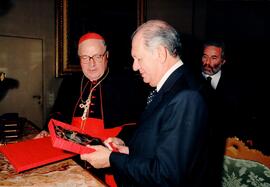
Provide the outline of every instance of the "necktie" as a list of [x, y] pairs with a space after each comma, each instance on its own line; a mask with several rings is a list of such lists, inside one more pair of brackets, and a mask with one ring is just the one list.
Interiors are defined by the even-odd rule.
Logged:
[[148, 104], [152, 101], [154, 97], [157, 93], [156, 89], [154, 89], [154, 90], [150, 92], [149, 96], [147, 98], [147, 104]]
[[213, 77], [209, 76], [205, 79], [207, 80], [207, 84], [211, 86], [212, 86], [211, 83], [212, 78]]

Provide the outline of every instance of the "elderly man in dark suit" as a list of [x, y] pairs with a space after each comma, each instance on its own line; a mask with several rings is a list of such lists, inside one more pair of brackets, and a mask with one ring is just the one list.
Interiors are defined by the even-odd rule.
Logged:
[[136, 186], [163, 186], [180, 186], [184, 187], [199, 186], [205, 186], [204, 180], [207, 152], [206, 135], [207, 137], [207, 108], [203, 99], [197, 90], [191, 76], [188, 72], [179, 55], [181, 46], [180, 39], [178, 34], [175, 29], [165, 22], [160, 20], [150, 20], [138, 28], [133, 35], [132, 44], [133, 70], [140, 72], [144, 82], [155, 88], [156, 94], [152, 95], [152, 100], [147, 106], [138, 123], [138, 127], [127, 146], [119, 138], [109, 138], [105, 143], [111, 142], [113, 147], [119, 151], [114, 152], [107, 148], [100, 146], [92, 146], [96, 151], [92, 153], [81, 155], [81, 159], [89, 162], [93, 167], [98, 168], [111, 167], [114, 173], [118, 186], [125, 186], [129, 187]]

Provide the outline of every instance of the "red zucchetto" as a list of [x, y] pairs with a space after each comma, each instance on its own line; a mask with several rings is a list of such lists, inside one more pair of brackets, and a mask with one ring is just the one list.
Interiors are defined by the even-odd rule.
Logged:
[[93, 32], [88, 32], [90, 33], [87, 33], [80, 37], [79, 42], [79, 44], [88, 39], [99, 39], [105, 41], [103, 37], [102, 36], [98, 34]]

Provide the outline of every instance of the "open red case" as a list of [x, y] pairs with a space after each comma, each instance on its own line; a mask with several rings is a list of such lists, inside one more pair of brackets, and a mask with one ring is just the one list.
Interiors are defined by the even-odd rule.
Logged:
[[95, 128], [91, 131], [85, 132], [81, 129], [76, 126], [70, 125], [60, 121], [53, 119], [51, 119], [48, 126], [52, 141], [52, 145], [57, 148], [64, 149], [64, 150], [79, 154], [82, 154], [94, 152], [95, 150], [85, 146], [88, 145], [103, 145], [103, 141], [109, 137], [117, 136], [118, 134], [122, 129], [122, 127], [118, 127], [107, 129], [102, 128], [101, 130], [99, 127], [98, 132]]

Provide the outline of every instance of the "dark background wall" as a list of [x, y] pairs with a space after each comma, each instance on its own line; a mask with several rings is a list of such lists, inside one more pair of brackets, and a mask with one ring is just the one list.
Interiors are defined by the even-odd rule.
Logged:
[[270, 1], [255, 1], [257, 0], [249, 1], [230, 1], [221, 0], [217, 1], [209, 1], [207, 4], [206, 26], [205, 37], [218, 37], [226, 41], [228, 62], [232, 64], [235, 69], [236, 73], [244, 79], [247, 87], [249, 87], [248, 91], [254, 96], [250, 99], [256, 103], [254, 107], [258, 107], [259, 113], [263, 113], [262, 106], [267, 107], [269, 101], [267, 88], [269, 78], [267, 77], [268, 71], [266, 67], [269, 61], [268, 59], [270, 39], [269, 30], [270, 32], [270, 15], [269, 11], [270, 5]]
[[[174, 26], [183, 36], [182, 42], [184, 47], [183, 56], [183, 60], [187, 63], [197, 66], [200, 60], [201, 45], [201, 41], [210, 36], [217, 36], [223, 38], [227, 45], [230, 63], [234, 63], [237, 71], [246, 79], [252, 90], [256, 94], [254, 99], [259, 100], [257, 104], [267, 105], [264, 101], [267, 97], [266, 91], [268, 83], [267, 71], [266, 67], [269, 60], [267, 55], [269, 50], [269, 4], [270, 0], [166, 0], [145, 0], [145, 19], [164, 19]], [[52, 105], [52, 101], [55, 97], [62, 78], [56, 78], [55, 73], [55, 31], [56, 27], [55, 16], [55, 0], [0, 0], [0, 35], [17, 36], [36, 38], [40, 38], [44, 41], [43, 52], [43, 74], [43, 103], [44, 117], [48, 114]], [[114, 23], [106, 23], [106, 17], [103, 17], [101, 26], [106, 24], [110, 25]], [[113, 38], [108, 38], [115, 43], [118, 41]], [[98, 6], [97, 10], [102, 8], [102, 6]], [[91, 8], [85, 10], [91, 12]], [[128, 49], [124, 49], [125, 53], [127, 53]], [[126, 26], [122, 25], [123, 29]], [[129, 24], [127, 20], [126, 24]]]

